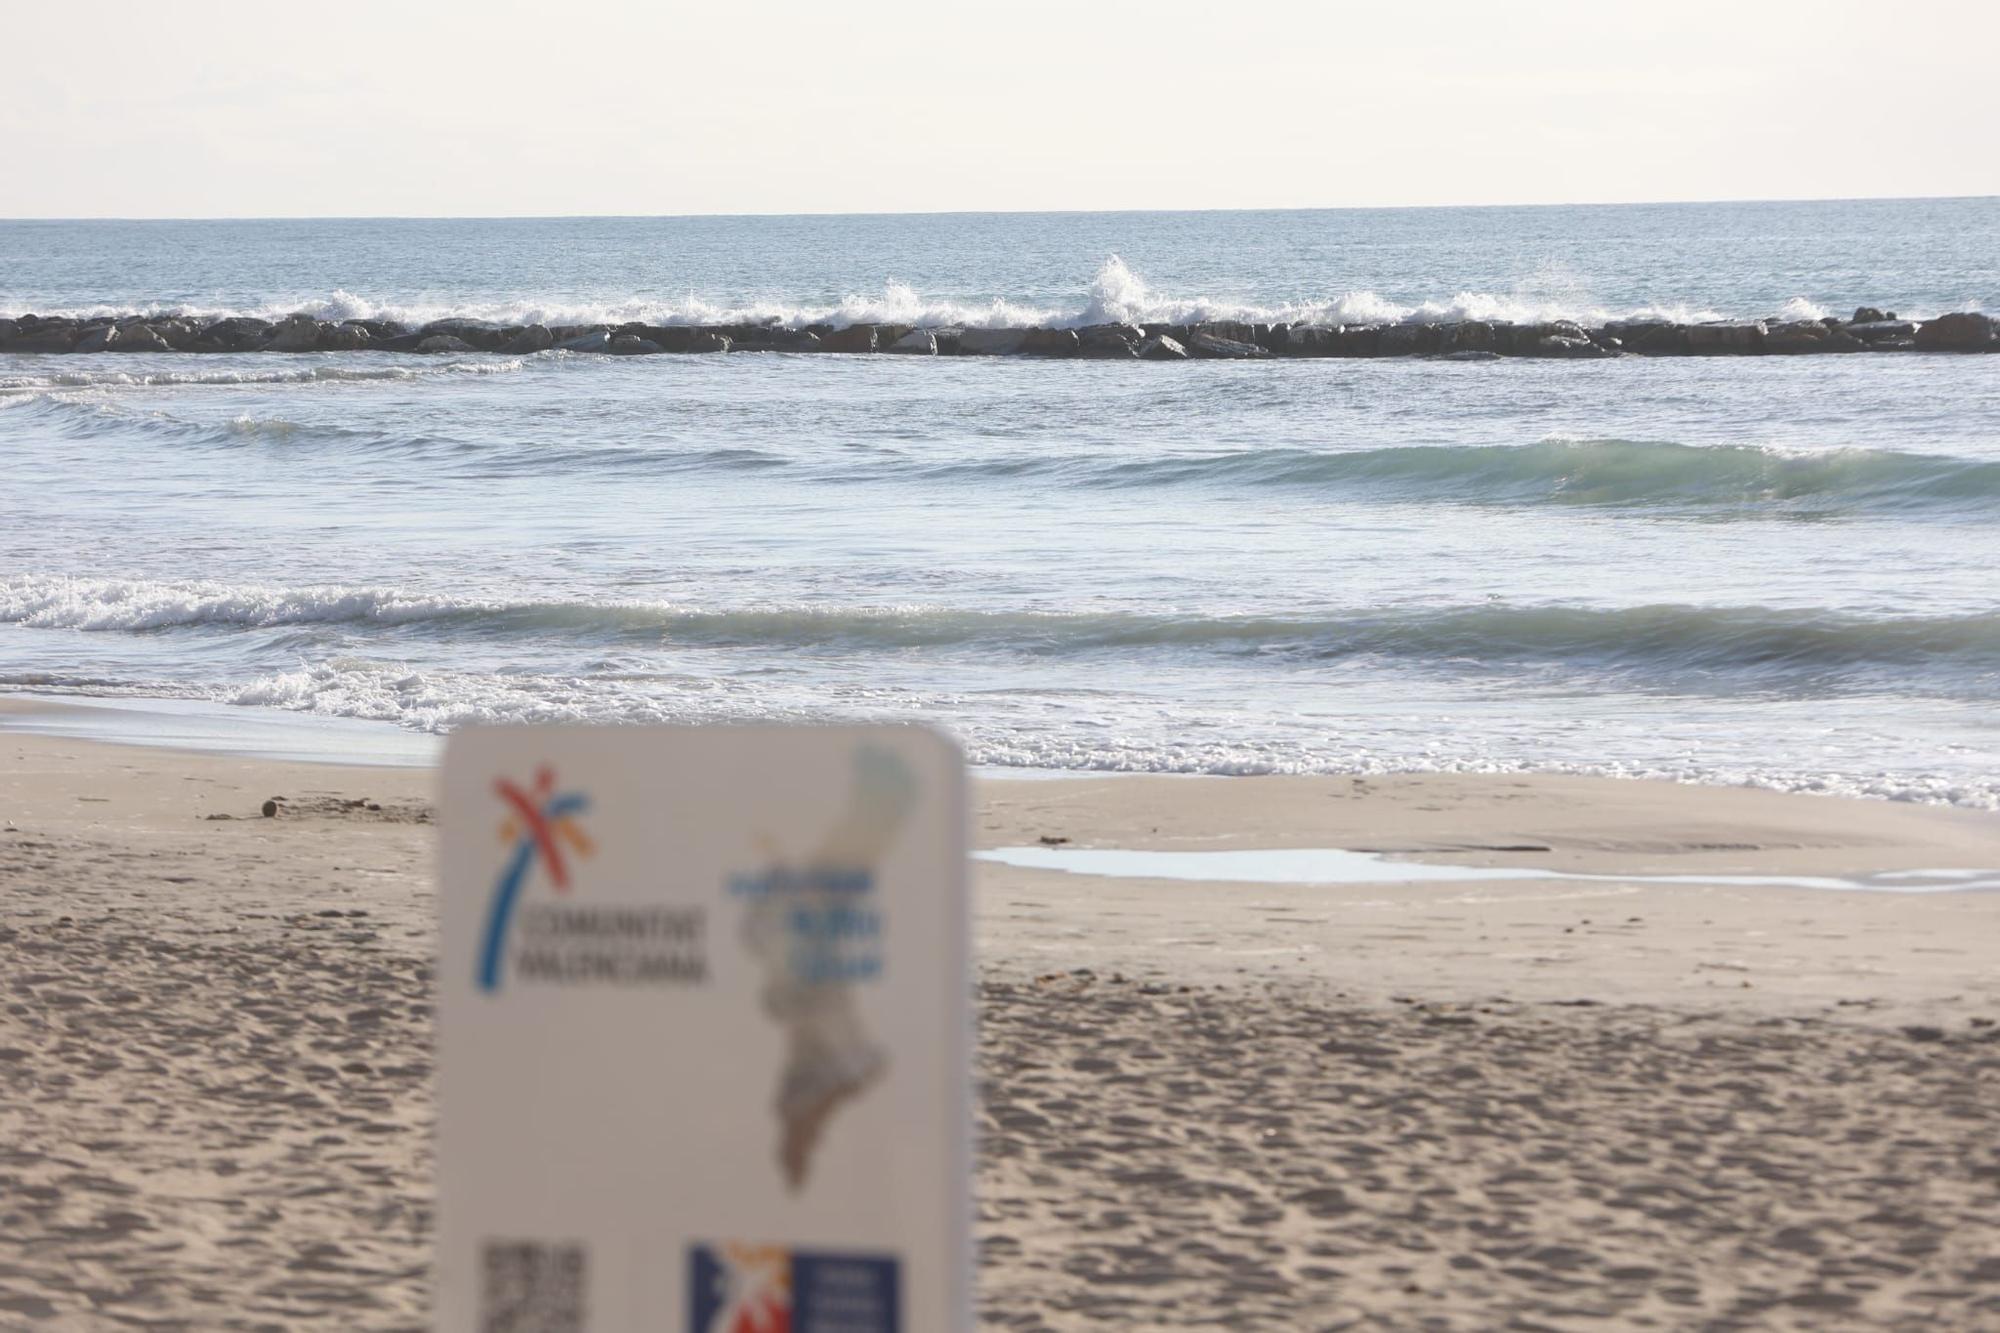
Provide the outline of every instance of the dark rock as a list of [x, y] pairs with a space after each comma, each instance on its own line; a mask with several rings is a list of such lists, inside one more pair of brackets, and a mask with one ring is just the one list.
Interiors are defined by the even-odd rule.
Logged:
[[299, 353], [316, 351], [320, 349], [321, 325], [312, 316], [300, 314], [291, 316], [278, 324], [264, 345], [263, 350], [278, 352]]
[[455, 338], [467, 345], [469, 350], [498, 351], [508, 338], [507, 331], [489, 321], [461, 318], [447, 318], [426, 323], [417, 331], [427, 336], [445, 336]]
[[995, 329], [967, 329], [962, 332], [958, 341], [958, 350], [960, 355], [978, 355], [999, 356], [1014, 355], [1020, 351], [1026, 338], [1027, 330], [999, 328]]
[[150, 321], [148, 325], [174, 352], [191, 350], [198, 337], [198, 330], [193, 321], [183, 317], [173, 317], [165, 319]]
[[628, 354], [655, 351], [897, 351], [904, 354], [1124, 358], [1173, 359], [1175, 348], [1186, 357], [1246, 359], [1271, 355], [1357, 357], [1493, 352], [1503, 355], [1591, 360], [1631, 352], [1643, 355], [1808, 354], [1870, 350], [2000, 351], [2000, 320], [1980, 312], [1956, 311], [1919, 324], [1864, 305], [1853, 319], [1719, 321], [1688, 326], [1663, 320], [1612, 321], [1591, 330], [1571, 321], [1513, 324], [1474, 320], [1339, 326], [1213, 320], [1193, 327], [1168, 323], [1098, 325], [1083, 329], [999, 328], [963, 329], [870, 324], [792, 328], [771, 320], [726, 325], [506, 326], [466, 318], [434, 321], [413, 331], [393, 321], [355, 320], [327, 322], [302, 312], [275, 323], [243, 315], [204, 323], [184, 314], [92, 319], [27, 314], [0, 319], [0, 352], [74, 351], [205, 352], [382, 350], [387, 351], [534, 353], [548, 348]]
[[171, 352], [175, 348], [157, 331], [145, 323], [134, 323], [118, 329], [109, 349], [118, 352]]
[[326, 351], [352, 351], [368, 349], [375, 340], [368, 328], [352, 321], [322, 326], [319, 336], [320, 349]]
[[1672, 356], [1687, 355], [1690, 349], [1686, 326], [1668, 321], [1646, 320], [1642, 321], [1617, 321], [1607, 324], [1600, 332], [1605, 338], [1617, 340], [1626, 351], [1648, 356]]
[[1205, 326], [1190, 332], [1187, 347], [1190, 355], [1204, 359], [1253, 359], [1269, 357], [1271, 353], [1256, 342], [1229, 338], [1209, 331], [1213, 326]]
[[1137, 358], [1144, 360], [1183, 360], [1188, 358], [1187, 349], [1177, 340], [1169, 336], [1161, 334], [1146, 339], [1137, 349]]
[[1382, 354], [1380, 347], [1381, 327], [1373, 325], [1343, 325], [1330, 331], [1325, 344], [1325, 355], [1344, 358], [1367, 358]]
[[680, 324], [664, 325], [648, 325], [640, 323], [630, 323], [610, 331], [613, 339], [621, 335], [633, 336], [655, 343], [666, 353], [686, 353], [693, 350], [693, 343], [705, 330], [697, 326]]
[[1693, 355], [1741, 355], [1761, 352], [1766, 326], [1762, 320], [1696, 324], [1685, 326], [1688, 352]]
[[1283, 333], [1274, 333], [1269, 349], [1278, 355], [1300, 357], [1331, 356], [1336, 330], [1326, 326], [1308, 325], [1283, 326]]
[[1547, 320], [1538, 324], [1515, 324], [1504, 330], [1510, 339], [1508, 349], [1516, 356], [1536, 356], [1550, 360], [1603, 360], [1608, 356], [1617, 356], [1625, 341], [1607, 328], [1594, 335], [1575, 320]]
[[1080, 341], [1075, 329], [1034, 328], [1026, 330], [1020, 351], [1024, 355], [1063, 358], [1075, 357], [1079, 351]]
[[1126, 324], [1107, 324], [1086, 327], [1078, 331], [1078, 356], [1094, 359], [1126, 359], [1135, 356], [1137, 347], [1146, 338], [1142, 329]]
[[1497, 352], [1502, 344], [1501, 336], [1490, 322], [1479, 320], [1464, 320], [1443, 327], [1439, 351], [1446, 355], [1467, 351]]
[[1852, 352], [1865, 350], [1862, 341], [1839, 328], [1831, 328], [1819, 321], [1796, 321], [1767, 326], [1762, 349], [1768, 354], [1812, 354], [1832, 352]]
[[504, 343], [500, 350], [507, 354], [520, 355], [531, 354], [549, 350], [554, 346], [554, 339], [549, 329], [541, 324], [533, 324], [523, 328]]
[[[1543, 339], [1552, 338], [1590, 341], [1592, 335], [1573, 320], [1557, 320], [1514, 324], [1501, 323], [1493, 326], [1492, 348], [1507, 355], [1524, 356], [1545, 355], [1540, 346]], [[1453, 350], [1449, 335], [1444, 350]]]
[[1845, 331], [1852, 336], [1869, 343], [1891, 338], [1911, 338], [1917, 327], [1912, 321], [1884, 320], [1847, 324]]
[[753, 350], [783, 352], [818, 352], [823, 350], [822, 341], [818, 334], [804, 330], [781, 327], [756, 329], [744, 338], [737, 340], [739, 350]]
[[17, 320], [9, 318], [0, 318], [0, 345], [3, 345], [18, 332], [20, 326]]
[[717, 333], [730, 339], [733, 347], [740, 349], [747, 344], [765, 343], [788, 334], [789, 330], [782, 326], [777, 317], [773, 316], [760, 321], [734, 324], [701, 326], [702, 330]]
[[876, 327], [871, 324], [857, 324], [831, 331], [820, 337], [824, 351], [840, 353], [873, 353], [876, 349]]
[[71, 351], [84, 332], [101, 320], [88, 324], [69, 317], [48, 317], [38, 318], [32, 315], [24, 315], [17, 320], [18, 327], [12, 338], [8, 340], [8, 349], [16, 351]]
[[223, 319], [210, 324], [201, 330], [201, 338], [218, 344], [231, 351], [249, 351], [260, 350], [272, 335], [276, 327], [270, 322], [255, 318], [238, 316]]
[[1915, 343], [1920, 350], [1966, 352], [1995, 350], [2000, 341], [1993, 318], [1981, 313], [1953, 312], [1922, 322], [1915, 334]]
[[1232, 342], [1247, 344], [1255, 346], [1259, 345], [1259, 326], [1239, 321], [1209, 321], [1189, 328], [1190, 346], [1197, 335], [1204, 334]]
[[1375, 342], [1377, 355], [1386, 356], [1428, 355], [1440, 351], [1444, 333], [1440, 325], [1433, 323], [1399, 323], [1379, 327]]

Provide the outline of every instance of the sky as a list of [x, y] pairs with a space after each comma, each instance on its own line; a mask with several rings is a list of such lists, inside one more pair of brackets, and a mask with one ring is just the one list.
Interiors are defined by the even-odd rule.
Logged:
[[1, 0], [9, 55], [0, 114], [0, 217], [520, 216], [1384, 206], [2000, 194], [2000, 3], [1752, 0], [1426, 3], [924, 3], [508, 3], [157, 4], [110, 0], [75, 6]]

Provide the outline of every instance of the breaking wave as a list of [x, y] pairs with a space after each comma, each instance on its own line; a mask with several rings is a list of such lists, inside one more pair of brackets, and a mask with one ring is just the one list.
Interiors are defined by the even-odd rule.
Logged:
[[1119, 485], [1230, 483], [1346, 489], [1385, 498], [1495, 505], [1559, 505], [1623, 507], [1701, 507], [1774, 506], [1837, 511], [1987, 508], [2000, 503], [2000, 462], [1863, 448], [1805, 451], [1746, 445], [1695, 446], [1670, 442], [1550, 439], [1526, 445], [1398, 447], [1334, 452], [1289, 448], [1202, 455], [1159, 456], [1102, 467], [1095, 479]]
[[[431, 377], [478, 369], [473, 362], [416, 368], [324, 366], [295, 372], [212, 371], [185, 375], [110, 372], [0, 378], [0, 406], [68, 435], [85, 438], [136, 433], [183, 444], [315, 443], [360, 454], [419, 453], [466, 454], [495, 469], [549, 467], [630, 474], [809, 466], [830, 481], [891, 479], [980, 480], [1044, 477], [1075, 485], [1128, 489], [1186, 487], [1302, 489], [1388, 503], [1442, 503], [1495, 507], [1647, 508], [1718, 513], [1747, 518], [1864, 513], [1980, 513], [2000, 508], [2000, 461], [1875, 448], [1790, 449], [1760, 445], [1696, 445], [1665, 441], [1552, 437], [1521, 445], [1435, 445], [1337, 449], [1277, 446], [1197, 453], [1178, 451], [1108, 454], [1004, 451], [989, 457], [928, 459], [913, 450], [811, 463], [786, 445], [689, 447], [637, 441], [533, 444], [425, 435], [405, 425], [368, 426], [245, 412], [226, 419], [192, 419], [108, 392], [146, 384], [280, 384]], [[492, 363], [489, 373], [521, 369], [516, 359]]]
[[543, 723], [672, 723], [684, 725], [755, 721], [928, 721], [952, 729], [973, 764], [997, 768], [1089, 772], [1207, 774], [1580, 773], [2000, 809], [2000, 784], [1983, 773], [1892, 771], [1869, 765], [1799, 767], [1727, 754], [1607, 755], [1591, 761], [1531, 758], [1495, 752], [1489, 738], [1443, 732], [1419, 752], [1381, 752], [1331, 736], [1318, 746], [1268, 735], [1191, 731], [1165, 746], [1143, 735], [1105, 728], [1030, 727], [964, 715], [950, 694], [797, 696], [779, 699], [714, 680], [427, 669], [339, 657], [233, 684], [133, 682], [83, 675], [0, 672], [0, 687], [56, 696], [190, 698], [222, 705], [379, 722], [421, 733], [445, 733], [467, 725]]
[[[299, 311], [326, 320], [379, 319], [414, 325], [451, 317], [507, 324], [573, 325], [606, 323], [699, 324], [770, 323], [791, 327], [877, 323], [974, 327], [1072, 327], [1105, 322], [1182, 323], [1208, 320], [1340, 324], [1469, 319], [1522, 322], [1570, 319], [1595, 323], [1616, 319], [1663, 319], [1688, 322], [1736, 317], [1821, 318], [1829, 309], [1805, 296], [1795, 297], [1778, 310], [1721, 310], [1701, 300], [1660, 301], [1614, 307], [1595, 300], [1571, 283], [1540, 291], [1533, 283], [1516, 292], [1455, 291], [1448, 295], [1392, 293], [1334, 286], [1280, 300], [1257, 302], [1156, 289], [1115, 253], [1065, 302], [999, 295], [966, 296], [921, 292], [907, 282], [887, 280], [879, 290], [848, 293], [835, 299], [733, 298], [718, 294], [634, 295], [610, 300], [556, 295], [465, 301], [368, 296], [344, 290], [291, 293], [244, 306], [97, 304], [36, 311], [45, 315], [186, 314], [209, 318], [243, 315], [274, 320]], [[1924, 316], [1912, 303], [1904, 315]]]
[[1662, 605], [1610, 608], [1494, 603], [1405, 608], [1364, 608], [1298, 616], [998, 611], [936, 606], [841, 607], [782, 605], [714, 609], [657, 603], [523, 602], [469, 600], [342, 585], [283, 588], [214, 583], [17, 576], [0, 581], [0, 622], [36, 628], [110, 632], [329, 625], [419, 627], [434, 635], [518, 640], [590, 641], [691, 648], [997, 650], [1041, 657], [1156, 648], [1312, 658], [1385, 657], [1452, 663], [1570, 663], [1648, 671], [1828, 671], [1875, 665], [2000, 671], [2000, 614], [1914, 617], [1862, 616], [1817, 609]]

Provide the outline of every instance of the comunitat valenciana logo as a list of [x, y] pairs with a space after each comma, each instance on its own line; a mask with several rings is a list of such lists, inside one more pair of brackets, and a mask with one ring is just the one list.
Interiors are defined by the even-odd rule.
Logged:
[[707, 981], [706, 907], [660, 901], [656, 886], [626, 884], [626, 901], [619, 901], [619, 885], [593, 884], [589, 903], [550, 902], [530, 892], [537, 871], [559, 899], [570, 894], [574, 865], [568, 858], [589, 859], [596, 849], [577, 819], [591, 807], [582, 791], [560, 791], [552, 767], [542, 765], [529, 788], [502, 777], [493, 784], [504, 811], [498, 835], [507, 852], [492, 891], [477, 958], [476, 985], [487, 994], [499, 993], [505, 984], [575, 987], [696, 986]]
[[594, 846], [575, 818], [589, 808], [589, 798], [581, 792], [558, 792], [553, 768], [544, 764], [537, 769], [533, 786], [527, 789], [505, 778], [496, 779], [495, 791], [507, 810], [498, 832], [502, 844], [512, 847], [492, 892], [478, 960], [477, 982], [481, 990], [492, 992], [500, 989], [509, 932], [522, 891], [538, 861], [558, 894], [566, 894], [570, 888], [569, 869], [564, 857], [566, 848], [585, 860], [593, 854]]

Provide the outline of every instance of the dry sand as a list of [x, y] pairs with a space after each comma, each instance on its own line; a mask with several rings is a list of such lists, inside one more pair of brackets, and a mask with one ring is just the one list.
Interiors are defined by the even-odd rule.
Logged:
[[[981, 866], [980, 1303], [993, 1328], [2000, 1328], [2000, 893], [1902, 894], [1561, 881], [1310, 887], [1146, 882]], [[0, 1086], [0, 1327], [415, 1328], [424, 1325], [432, 1110], [429, 773], [303, 765], [0, 734]], [[1180, 848], [1322, 846], [1397, 849], [1437, 860], [1611, 874], [1787, 874], [2000, 866], [2000, 818], [1905, 806], [1594, 779], [1406, 778], [986, 782], [977, 789], [978, 843]]]

